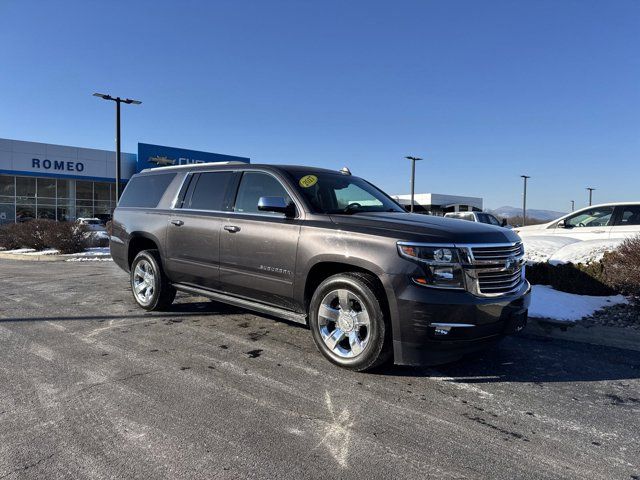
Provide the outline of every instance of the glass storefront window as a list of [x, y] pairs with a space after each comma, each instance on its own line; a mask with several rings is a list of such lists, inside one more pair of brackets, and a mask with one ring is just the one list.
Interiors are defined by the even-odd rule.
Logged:
[[72, 200], [58, 200], [57, 211], [56, 217], [58, 221], [72, 221], [76, 219], [76, 215], [75, 202]]
[[94, 201], [110, 201], [110, 183], [96, 182], [94, 185]]
[[38, 199], [45, 198], [56, 199], [56, 183], [55, 179], [43, 178], [37, 178], [37, 195]]
[[76, 197], [79, 201], [80, 199], [84, 200], [88, 200], [93, 201], [93, 182], [81, 181], [76, 181]]
[[15, 207], [13, 203], [7, 204], [0, 203], [0, 224], [11, 223], [15, 223]]
[[73, 185], [75, 185], [74, 180], [57, 180], [57, 198], [62, 199], [75, 198], [74, 190]]
[[17, 204], [16, 207], [16, 222], [22, 222], [30, 220], [36, 218], [36, 208], [34, 204]]
[[42, 205], [38, 204], [37, 211], [37, 218], [55, 220], [56, 218], [56, 205]]
[[6, 175], [0, 175], [0, 199], [11, 198], [11, 202], [13, 202], [13, 198], [15, 195], [15, 177]]
[[18, 197], [31, 198], [35, 199], [36, 193], [36, 179], [29, 177], [16, 177], [16, 196]]
[[5, 175], [0, 175], [0, 224], [25, 221], [35, 218], [54, 219], [61, 221], [73, 221], [79, 217], [93, 217], [97, 216], [105, 220], [109, 220], [115, 206], [115, 187], [113, 182], [97, 182], [69, 179], [40, 178]]

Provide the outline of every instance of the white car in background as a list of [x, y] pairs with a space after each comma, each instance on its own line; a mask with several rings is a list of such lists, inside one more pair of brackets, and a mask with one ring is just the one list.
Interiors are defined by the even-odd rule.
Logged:
[[102, 232], [107, 231], [103, 223], [100, 219], [96, 218], [78, 218], [76, 221], [77, 224], [82, 225], [86, 227], [88, 231], [93, 232]]
[[627, 202], [623, 203], [611, 203], [592, 206], [573, 212], [549, 223], [515, 228], [514, 231], [524, 238], [534, 236], [545, 236], [556, 235], [581, 240], [601, 240], [629, 238], [640, 234], [640, 202]]
[[444, 217], [449, 218], [453, 218], [488, 224], [490, 225], [499, 226], [510, 228], [507, 223], [505, 218], [501, 223], [493, 214], [482, 212], [449, 212], [444, 215]]

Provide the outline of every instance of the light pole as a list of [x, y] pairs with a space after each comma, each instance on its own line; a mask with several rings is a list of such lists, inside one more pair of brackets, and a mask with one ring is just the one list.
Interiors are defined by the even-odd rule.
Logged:
[[116, 172], [115, 176], [116, 196], [116, 203], [118, 202], [121, 192], [121, 145], [120, 122], [120, 103], [139, 105], [143, 102], [127, 98], [123, 99], [119, 97], [113, 97], [107, 94], [93, 93], [94, 96], [107, 100], [114, 101], [116, 104]]
[[527, 180], [532, 177], [525, 175], [521, 175], [521, 179], [522, 177], [524, 181], [523, 203], [523, 209], [522, 207], [523, 213], [523, 226], [527, 225], [526, 224], [526, 208], [527, 188]]
[[593, 191], [596, 190], [595, 188], [591, 187], [587, 187], [586, 189], [589, 193], [589, 206], [592, 206], [592, 199]]
[[575, 201], [573, 200], [569, 201], [571, 202], [571, 211], [572, 213], [575, 209]]
[[405, 158], [412, 161], [411, 180], [411, 197], [410, 212], [412, 213], [414, 212], [414, 208], [415, 178], [415, 165], [416, 161], [418, 161], [422, 160], [422, 158], [410, 156], [406, 156]]

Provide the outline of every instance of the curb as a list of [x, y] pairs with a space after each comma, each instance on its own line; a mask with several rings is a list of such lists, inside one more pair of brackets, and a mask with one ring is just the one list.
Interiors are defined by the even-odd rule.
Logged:
[[638, 351], [640, 351], [640, 331], [634, 329], [592, 325], [593, 326], [582, 326], [580, 322], [572, 323], [563, 323], [548, 319], [530, 317], [527, 326], [522, 333], [531, 336], [558, 339], [624, 349]]
[[[76, 256], [72, 255], [66, 256], [56, 254], [52, 255], [36, 255], [14, 254], [4, 253], [0, 252], [0, 259], [4, 259], [22, 261], [43, 261], [47, 262], [66, 261], [74, 259], [83, 258], [91, 258], [93, 257], [80, 256]], [[102, 256], [101, 256], [97, 258], [107, 258]], [[109, 260], [112, 257], [108, 256]]]

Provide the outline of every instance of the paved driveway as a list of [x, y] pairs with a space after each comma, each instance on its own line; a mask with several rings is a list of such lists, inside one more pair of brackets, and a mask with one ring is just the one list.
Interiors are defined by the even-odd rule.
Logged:
[[306, 328], [196, 298], [180, 296], [172, 312], [147, 314], [133, 304], [126, 275], [111, 263], [37, 262], [0, 260], [0, 478], [490, 478], [640, 478], [640, 353], [574, 343], [519, 337], [506, 339], [499, 349], [450, 366], [428, 369], [390, 367], [376, 374], [359, 374], [333, 367], [317, 353]]

